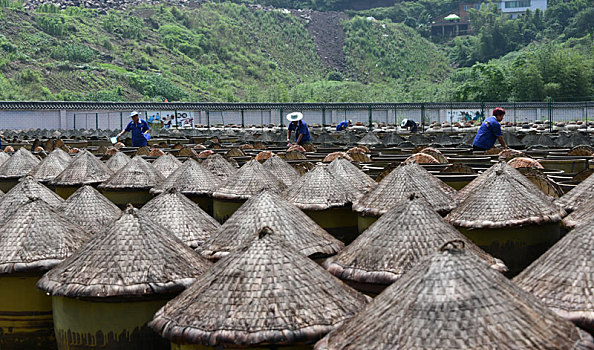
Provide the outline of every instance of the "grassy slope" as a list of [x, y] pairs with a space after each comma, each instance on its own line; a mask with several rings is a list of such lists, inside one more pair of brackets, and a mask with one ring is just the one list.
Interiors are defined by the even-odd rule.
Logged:
[[406, 27], [392, 23], [372, 22], [359, 18], [344, 23], [346, 34], [347, 82], [326, 82], [327, 73], [315, 51], [315, 44], [298, 18], [279, 12], [253, 11], [241, 5], [211, 3], [196, 9], [180, 9], [161, 6], [141, 6], [125, 12], [115, 11], [100, 15], [97, 11], [72, 8], [56, 13], [26, 13], [17, 9], [0, 9], [0, 99], [31, 100], [147, 100], [254, 101], [399, 101], [433, 96], [432, 83], [443, 79], [448, 73], [447, 61], [437, 48]]

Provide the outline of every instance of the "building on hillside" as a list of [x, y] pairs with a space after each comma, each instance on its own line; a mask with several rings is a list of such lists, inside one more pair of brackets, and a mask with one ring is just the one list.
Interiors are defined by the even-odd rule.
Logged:
[[[468, 12], [472, 9], [480, 9], [481, 3], [460, 3], [457, 15], [458, 19], [447, 19], [452, 15], [438, 17], [431, 25], [431, 35], [434, 37], [454, 37], [460, 35], [467, 35], [473, 33], [469, 18]], [[547, 7], [547, 0], [505, 0], [496, 2], [498, 9], [503, 13], [508, 14], [512, 19], [522, 15], [528, 10], [535, 11], [538, 9], [544, 12]]]
[[498, 3], [498, 7], [503, 13], [508, 14], [513, 18], [523, 15], [528, 9], [533, 12], [538, 9], [544, 12], [547, 7], [547, 0], [515, 0], [511, 1], [501, 1]]

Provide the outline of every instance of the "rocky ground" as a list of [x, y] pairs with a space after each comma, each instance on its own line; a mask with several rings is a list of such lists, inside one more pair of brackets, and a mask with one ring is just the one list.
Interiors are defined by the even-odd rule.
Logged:
[[346, 66], [345, 57], [343, 49], [345, 37], [340, 21], [349, 18], [344, 12], [321, 12], [309, 10], [291, 10], [291, 13], [298, 16], [307, 22], [307, 27], [308, 31], [315, 41], [317, 52], [321, 59], [324, 66], [340, 72], [344, 72]]

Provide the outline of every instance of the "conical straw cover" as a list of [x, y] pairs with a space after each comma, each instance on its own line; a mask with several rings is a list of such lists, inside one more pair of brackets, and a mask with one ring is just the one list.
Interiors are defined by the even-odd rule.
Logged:
[[196, 278], [210, 268], [211, 264], [180, 241], [169, 231], [138, 212], [135, 208], [129, 207], [111, 227], [96, 235], [78, 251], [63, 263], [42, 277], [38, 283], [38, 287], [54, 296], [103, 298], [108, 297], [137, 297], [178, 292], [193, 283]]
[[368, 132], [365, 136], [358, 141], [357, 144], [364, 145], [378, 145], [382, 144], [382, 143], [378, 137], [372, 132]]
[[0, 229], [0, 274], [45, 271], [49, 270], [76, 251], [81, 245], [89, 239], [88, 233], [79, 226], [64, 217], [45, 202], [38, 198], [27, 198], [27, 202], [16, 209], [10, 216], [6, 217]]
[[174, 156], [169, 153], [165, 153], [164, 155], [159, 157], [153, 161], [152, 166], [166, 178], [178, 168], [182, 163]]
[[182, 194], [178, 192], [176, 188], [171, 188], [151, 200], [142, 207], [141, 212], [173, 233], [176, 237], [189, 246], [195, 248], [200, 246], [220, 227], [219, 223], [205, 212], [196, 204]]
[[554, 204], [550, 198], [545, 196], [536, 186], [527, 180], [529, 184], [523, 184], [512, 174], [503, 170], [498, 170], [485, 179], [483, 183], [445, 218], [455, 226], [469, 228], [499, 228], [534, 224], [553, 223], [561, 221], [564, 211]]
[[25, 175], [30, 172], [32, 168], [40, 162], [40, 160], [24, 147], [22, 147], [17, 151], [7, 160], [0, 166], [0, 178], [17, 178]]
[[208, 158], [204, 160], [201, 164], [204, 168], [208, 170], [216, 176], [222, 181], [226, 181], [226, 180], [237, 172], [237, 169], [222, 156], [219, 154], [211, 154]]
[[25, 176], [20, 182], [3, 196], [0, 202], [0, 213], [3, 213], [0, 217], [0, 223], [21, 206], [29, 201], [29, 198], [38, 198], [48, 204], [53, 208], [58, 208], [63, 204], [64, 200], [56, 194], [30, 176]]
[[50, 184], [54, 185], [69, 186], [76, 185], [93, 184], [105, 181], [113, 174], [112, 170], [91, 153], [85, 150], [83, 150], [57, 177], [50, 181]]
[[391, 132], [382, 139], [382, 143], [387, 146], [392, 146], [397, 145], [405, 141], [402, 137], [401, 137], [395, 132]]
[[398, 281], [387, 288], [359, 313], [316, 344], [315, 350], [338, 349], [372, 349], [376, 350], [399, 349], [454, 349], [545, 350], [578, 349], [583, 336], [591, 340], [589, 336], [580, 333], [574, 325], [555, 314], [533, 296], [521, 289], [474, 255], [454, 247], [450, 243], [412, 269]]
[[293, 167], [284, 160], [275, 154], [274, 154], [264, 162], [263, 166], [281, 180], [285, 185], [290, 186], [299, 179], [300, 175]]
[[551, 309], [561, 316], [572, 321], [584, 329], [594, 330], [594, 222], [592, 216], [587, 223], [571, 231], [545, 253], [513, 279], [515, 283], [538, 298]]
[[0, 168], [9, 158], [10, 160], [10, 155], [4, 152], [1, 152], [0, 150]]
[[376, 187], [377, 187], [378, 183], [373, 180], [370, 176], [366, 174], [356, 166], [347, 160], [343, 158], [337, 158], [328, 165], [328, 169], [331, 173], [344, 179], [354, 187], [361, 192], [364, 193], [368, 192]]
[[114, 173], [118, 171], [128, 163], [128, 162], [132, 159], [125, 154], [126, 153], [120, 152], [118, 151], [105, 162], [105, 163]]
[[563, 219], [563, 223], [565, 227], [570, 229], [584, 224], [591, 220], [592, 217], [594, 217], [594, 200], [588, 200], [587, 202], [583, 203], [574, 211]]
[[195, 284], [159, 310], [149, 325], [164, 337], [179, 343], [198, 343], [210, 346], [224, 345], [289, 344], [315, 341], [340, 323], [357, 313], [366, 302], [366, 298], [334, 277], [314, 262], [283, 243], [270, 228], [263, 228], [256, 239], [216, 264], [213, 268], [198, 279]]
[[69, 157], [65, 152], [58, 148], [53, 151], [45, 158], [31, 169], [31, 170], [28, 174], [39, 181], [44, 182], [50, 181], [62, 172], [69, 164], [71, 159], [65, 157], [61, 154], [66, 154], [66, 157]]
[[557, 204], [561, 206], [568, 211], [572, 211], [576, 210], [588, 202], [592, 201], [594, 198], [594, 176], [590, 176], [587, 178], [556, 201]]
[[[509, 175], [513, 179], [527, 188], [527, 190], [532, 191], [536, 188], [534, 184], [516, 169], [508, 164], [504, 160], [495, 164], [475, 178], [475, 179], [458, 191], [455, 197], [457, 201], [461, 202], [478, 189], [484, 186], [484, 182], [490, 177], [499, 172], [503, 172]], [[538, 193], [544, 198], [548, 197], [540, 190]]]
[[213, 194], [213, 198], [235, 200], [242, 200], [247, 199], [254, 195], [266, 190], [276, 193], [282, 193], [287, 187], [281, 180], [265, 168], [256, 160], [251, 160], [243, 165], [238, 172], [229, 178], [224, 185]]
[[76, 191], [62, 204], [61, 211], [64, 216], [77, 223], [87, 231], [94, 235], [111, 226], [121, 215], [121, 210], [115, 205], [91, 186], [86, 185], [80, 188]]
[[353, 204], [353, 210], [361, 214], [368, 216], [378, 216], [382, 215], [398, 203], [409, 198], [413, 194], [422, 196], [432, 207], [435, 210], [442, 214], [446, 213], [457, 206], [453, 198], [456, 191], [435, 177], [418, 164], [412, 164], [401, 165], [389, 173], [379, 184], [376, 188], [362, 197]]
[[263, 192], [247, 200], [205, 243], [202, 250], [202, 255], [211, 259], [217, 259], [227, 255], [256, 238], [254, 234], [264, 227], [270, 227], [281, 240], [307, 256], [325, 256], [334, 254], [344, 247], [344, 244], [328, 233], [299, 209], [276, 194], [267, 191]]
[[140, 156], [135, 156], [129, 163], [114, 174], [107, 180], [97, 187], [101, 189], [113, 189], [136, 188], [146, 189], [154, 187], [164, 181], [164, 177], [144, 159]]
[[210, 195], [222, 185], [218, 177], [214, 175], [193, 159], [189, 158], [168, 177], [160, 184], [151, 189], [151, 193], [161, 193], [166, 190], [172, 188], [176, 188], [182, 193], [188, 195]]
[[59, 158], [63, 160], [68, 164], [74, 159], [67, 153], [61, 149], [60, 148], [56, 148], [49, 154], [55, 153]]
[[390, 284], [402, 276], [426, 257], [431, 255], [436, 251], [446, 242], [453, 240], [462, 240], [469, 251], [486, 261], [494, 268], [501, 271], [506, 271], [504, 263], [500, 260], [492, 257], [473, 243], [435, 212], [423, 198], [404, 200], [382, 216], [347, 247], [335, 256], [328, 259], [324, 265], [331, 273], [340, 278], [365, 283]]
[[341, 207], [349, 205], [359, 198], [363, 194], [342, 178], [331, 173], [325, 165], [320, 164], [305, 174], [295, 183], [283, 193], [283, 197], [302, 210], [324, 210], [335, 207]]

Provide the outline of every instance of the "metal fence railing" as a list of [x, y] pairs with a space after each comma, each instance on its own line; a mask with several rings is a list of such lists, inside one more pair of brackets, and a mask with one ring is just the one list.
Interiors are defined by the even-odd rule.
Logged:
[[594, 120], [594, 101], [580, 102], [471, 103], [218, 103], [127, 103], [89, 102], [0, 102], [0, 128], [21, 129], [119, 129], [127, 124], [129, 113], [133, 110], [138, 110], [150, 121], [162, 121], [165, 126], [194, 126], [213, 127], [229, 125], [247, 126], [287, 126], [285, 115], [294, 111], [301, 111], [309, 125], [315, 124], [330, 126], [344, 120], [351, 120], [356, 124], [367, 126], [399, 124], [403, 119], [412, 119], [421, 125], [421, 130], [432, 123], [457, 123], [489, 116], [495, 107], [504, 107], [507, 111], [505, 121], [520, 122], [548, 121], [552, 122], [567, 121], [584, 121]]

